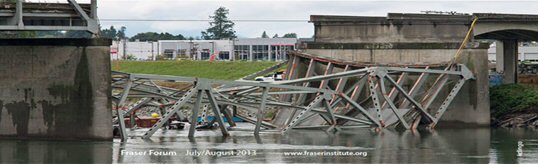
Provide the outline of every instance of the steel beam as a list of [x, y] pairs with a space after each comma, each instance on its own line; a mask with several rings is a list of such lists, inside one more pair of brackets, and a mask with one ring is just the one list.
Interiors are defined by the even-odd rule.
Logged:
[[267, 96], [268, 96], [268, 92], [270, 88], [266, 87], [263, 88], [263, 93], [261, 99], [262, 99], [260, 104], [260, 108], [258, 109], [256, 126], [254, 131], [255, 135], [259, 135], [261, 124], [263, 121], [263, 116], [265, 108]]
[[185, 94], [180, 100], [176, 101], [176, 103], [172, 106], [170, 111], [169, 111], [155, 124], [146, 132], [143, 136], [144, 139], [148, 139], [150, 137], [169, 120], [171, 116], [175, 114], [194, 94], [195, 93], [194, 91], [198, 89], [197, 86], [195, 86], [186, 93]]
[[197, 124], [198, 124], [198, 115], [202, 99], [203, 91], [199, 89], [195, 89], [197, 90], [196, 93], [197, 97], [196, 98], [195, 103], [192, 109], [191, 120], [189, 131], [188, 137], [194, 137], [195, 132]]

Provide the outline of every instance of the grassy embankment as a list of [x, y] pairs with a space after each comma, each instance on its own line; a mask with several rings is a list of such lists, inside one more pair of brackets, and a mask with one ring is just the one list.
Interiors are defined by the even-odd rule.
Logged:
[[240, 61], [228, 62], [216, 61], [211, 63], [208, 61], [197, 61], [184, 60], [180, 61], [112, 61], [112, 69], [115, 70], [119, 66], [119, 71], [132, 73], [151, 74], [165, 75], [182, 76], [216, 79], [227, 80], [236, 80], [247, 75], [260, 71], [277, 63], [278, 62], [248, 62]]
[[523, 113], [538, 113], [538, 89], [529, 87], [523, 85], [517, 84], [511, 84], [505, 85], [497, 86], [490, 88], [490, 97], [491, 109], [492, 117], [497, 118], [512, 114]]

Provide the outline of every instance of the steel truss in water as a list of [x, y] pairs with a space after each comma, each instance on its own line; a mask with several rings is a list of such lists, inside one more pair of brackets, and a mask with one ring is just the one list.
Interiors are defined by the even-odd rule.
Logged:
[[[160, 120], [144, 134], [142, 138], [149, 138], [172, 118], [190, 118], [189, 136], [194, 136], [199, 116], [204, 120], [207, 115], [213, 115], [223, 135], [229, 135], [229, 130], [236, 125], [232, 117], [237, 117], [255, 125], [253, 131], [257, 136], [262, 130], [277, 131], [283, 134], [293, 129], [310, 129], [337, 130], [345, 128], [386, 128], [401, 127], [407, 129], [414, 129], [421, 123], [433, 128], [466, 81], [475, 77], [464, 65], [454, 65], [446, 69], [420, 68], [385, 66], [372, 66], [364, 67], [295, 55], [288, 62], [287, 79], [282, 81], [266, 82], [251, 81], [244, 79], [232, 81], [187, 77], [135, 74], [113, 72], [113, 96], [118, 110], [115, 122], [119, 123], [121, 137], [124, 141], [128, 138], [124, 117], [146, 107], [158, 107], [163, 111]], [[183, 89], [170, 88], [156, 84], [157, 81], [174, 82]], [[281, 64], [246, 77], [253, 78], [279, 68]], [[275, 116], [269, 121], [264, 120], [264, 115], [268, 112], [276, 112]], [[298, 71], [302, 61], [307, 61], [306, 71]], [[315, 75], [316, 66], [324, 69], [323, 74]], [[448, 95], [441, 94], [442, 90], [449, 90]], [[139, 100], [129, 104], [127, 99]], [[435, 100], [440, 101], [439, 105], [432, 105]], [[343, 71], [333, 73], [338, 68]], [[227, 126], [223, 118], [227, 119]]]

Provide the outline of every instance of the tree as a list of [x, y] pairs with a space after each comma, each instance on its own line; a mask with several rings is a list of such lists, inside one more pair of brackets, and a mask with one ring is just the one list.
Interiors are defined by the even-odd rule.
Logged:
[[279, 38], [278, 34], [276, 34], [271, 38]]
[[143, 33], [139, 33], [131, 37], [129, 40], [132, 41], [138, 40], [143, 41], [156, 41], [160, 39], [159, 34], [155, 32], [145, 32]]
[[118, 39], [122, 40], [126, 39], [126, 33], [125, 35], [126, 27], [124, 26], [123, 25], [117, 33], [117, 35]]
[[297, 34], [295, 33], [286, 33], [288, 34], [284, 34], [283, 37], [284, 38], [297, 38]]
[[147, 32], [143, 32], [145, 33], [139, 33], [135, 35], [128, 40], [133, 41], [137, 40], [142, 41], [150, 41], [167, 40], [185, 40], [186, 38], [182, 35], [181, 34], [175, 35], [171, 34], [166, 32], [166, 33]]
[[266, 33], [266, 32], [265, 30], [262, 34], [261, 38], [269, 38], [269, 37]]
[[105, 29], [100, 31], [100, 36], [104, 38], [112, 39], [116, 40], [117, 34], [117, 30], [113, 27], [115, 26], [111, 26], [109, 29]]
[[213, 39], [218, 40], [228, 38], [228, 39], [235, 38], [236, 38], [235, 31], [233, 30], [233, 26], [235, 25], [232, 21], [228, 19], [229, 10], [224, 7], [220, 7], [215, 11], [213, 16], [210, 16], [211, 22], [209, 23], [211, 27], [209, 27], [206, 31], [202, 31], [202, 38], [204, 39], [211, 40]]

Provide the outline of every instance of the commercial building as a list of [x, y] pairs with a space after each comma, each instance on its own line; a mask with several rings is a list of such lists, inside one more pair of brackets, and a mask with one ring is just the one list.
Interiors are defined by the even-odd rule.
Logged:
[[[517, 51], [518, 52], [517, 59], [517, 60], [522, 61], [530, 61], [534, 62], [538, 61], [538, 45], [534, 44], [520, 44]], [[493, 43], [488, 50], [488, 59], [490, 62], [494, 62], [497, 60], [496, 57], [497, 47], [495, 43]]]
[[182, 58], [196, 60], [208, 60], [212, 54], [218, 54], [218, 58], [221, 60], [233, 60], [232, 54], [233, 50], [233, 40], [159, 40], [158, 43], [159, 47], [158, 50], [158, 54], [162, 54], [165, 58], [172, 59]]
[[238, 38], [240, 39], [226, 40], [160, 40], [156, 42], [130, 42], [124, 43], [120, 41], [115, 41], [111, 48], [112, 59], [122, 59], [124, 53], [128, 55], [132, 55], [137, 60], [156, 60], [157, 56], [160, 55], [166, 59], [180, 59], [203, 60], [208, 60], [212, 54], [217, 54], [217, 60], [237, 60], [256, 61], [263, 60], [278, 61], [287, 60], [287, 54], [291, 51], [296, 50], [296, 44], [298, 40], [295, 38]]
[[113, 43], [111, 46], [111, 59], [114, 60], [119, 60], [123, 59], [124, 55], [125, 53], [126, 55], [125, 56], [130, 56], [134, 57], [135, 60], [154, 60], [157, 55], [159, 54], [158, 49], [158, 42], [143, 42], [137, 41], [131, 42], [117, 41], [113, 41]]
[[265, 60], [276, 61], [287, 60], [287, 53], [296, 49], [295, 46], [297, 42], [297, 38], [245, 38], [243, 39], [238, 39], [234, 40], [234, 56], [236, 60], [248, 60], [252, 61]]

